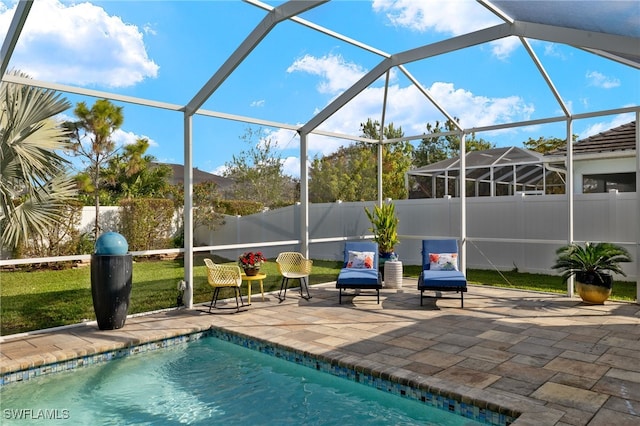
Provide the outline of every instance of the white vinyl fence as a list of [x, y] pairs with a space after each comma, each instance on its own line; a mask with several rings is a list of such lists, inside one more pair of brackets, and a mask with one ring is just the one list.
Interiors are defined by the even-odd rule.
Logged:
[[[566, 243], [568, 234], [568, 205], [566, 195], [519, 195], [514, 196], [467, 198], [467, 217], [466, 266], [472, 269], [518, 270], [522, 272], [554, 274], [550, 267], [554, 262], [556, 249]], [[231, 259], [248, 250], [262, 250], [271, 261], [282, 251], [300, 251], [300, 204], [244, 217], [227, 216], [224, 225], [213, 231], [203, 228], [196, 229], [195, 237], [196, 251], [207, 251]], [[637, 281], [639, 215], [635, 193], [620, 193], [614, 191], [603, 194], [574, 194], [574, 239], [579, 242], [588, 241], [605, 241], [619, 244], [628, 249], [634, 262], [622, 265], [630, 281]], [[421, 260], [421, 240], [429, 238], [460, 238], [460, 198], [400, 200], [394, 201], [399, 219], [399, 231], [401, 242], [395, 250], [406, 265], [419, 265]], [[310, 257], [316, 259], [341, 260], [345, 239], [371, 238], [370, 224], [363, 207], [373, 208], [374, 202], [338, 202], [309, 205]], [[117, 230], [117, 207], [105, 207], [100, 209], [103, 231]], [[93, 207], [84, 207], [81, 227], [83, 232], [89, 232], [93, 226]], [[0, 265], [30, 263], [39, 259], [0, 260]], [[46, 259], [48, 261], [89, 258], [85, 255]], [[178, 252], [177, 248], [151, 252]]]
[[[566, 195], [519, 195], [514, 196], [467, 198], [467, 267], [474, 269], [516, 270], [523, 272], [554, 274], [550, 267], [554, 262], [556, 249], [567, 242], [569, 217]], [[227, 217], [225, 225], [214, 231], [199, 228], [196, 233], [196, 244], [203, 246], [243, 245], [233, 250], [211, 250], [216, 254], [232, 259], [245, 250], [262, 250], [268, 258], [274, 259], [280, 251], [299, 251], [300, 206], [298, 205], [243, 217]], [[574, 240], [579, 241], [605, 241], [619, 244], [628, 249], [635, 262], [622, 265], [628, 280], [636, 281], [638, 256], [636, 242], [639, 224], [636, 193], [620, 193], [613, 191], [605, 194], [582, 194], [574, 196]], [[404, 264], [419, 265], [421, 257], [421, 239], [455, 237], [460, 237], [460, 199], [456, 198], [395, 200], [399, 221], [399, 231], [401, 242], [395, 249]], [[371, 208], [375, 202], [309, 204], [310, 257], [315, 259], [340, 260], [345, 239], [371, 237], [370, 224], [363, 207]]]

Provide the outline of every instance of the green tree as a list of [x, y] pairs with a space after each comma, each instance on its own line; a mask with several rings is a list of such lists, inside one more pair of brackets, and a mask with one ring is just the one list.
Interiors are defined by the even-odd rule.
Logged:
[[[561, 138], [549, 137], [550, 138], [540, 137], [537, 139], [529, 138], [528, 140], [523, 142], [523, 147], [530, 150], [543, 154], [566, 148], [566, 140]], [[557, 171], [553, 171], [546, 176], [546, 194], [564, 194], [566, 181], [564, 175]], [[579, 135], [573, 135], [572, 139], [575, 143]]]
[[99, 216], [100, 194], [105, 185], [103, 169], [107, 167], [108, 162], [116, 153], [115, 143], [112, 139], [113, 133], [122, 126], [124, 118], [122, 111], [123, 107], [116, 106], [106, 99], [96, 100], [92, 107], [88, 108], [85, 102], [79, 102], [74, 111], [79, 120], [74, 122], [68, 122], [64, 124], [70, 132], [72, 144], [72, 154], [81, 158], [86, 167], [85, 172], [80, 174], [78, 181], [82, 190], [93, 195], [95, 210], [94, 232], [96, 239], [100, 232]]
[[173, 173], [171, 167], [163, 164], [154, 164], [155, 160], [153, 156], [145, 154], [149, 146], [149, 141], [145, 138], [140, 138], [133, 144], [124, 145], [120, 152], [110, 158], [107, 167], [102, 171], [105, 184], [105, 189], [109, 195], [109, 202], [115, 206], [122, 198], [160, 198], [168, 196], [171, 192], [169, 179]]
[[[428, 138], [422, 139], [418, 147], [415, 149], [413, 163], [414, 167], [419, 167], [438, 162], [446, 159], [455, 157], [459, 155], [460, 147], [460, 137], [457, 133], [453, 135], [441, 136], [434, 138]], [[467, 152], [485, 150], [495, 148], [495, 144], [480, 138], [478, 140], [473, 132], [465, 137], [465, 147]], [[436, 134], [454, 131], [458, 129], [454, 122], [447, 120], [443, 125], [437, 120], [434, 126], [428, 122], [426, 127], [428, 134]]]
[[277, 145], [266, 136], [262, 128], [257, 129], [247, 128], [241, 139], [249, 145], [249, 149], [243, 150], [237, 155], [233, 155], [232, 160], [225, 163], [226, 169], [223, 175], [234, 180], [232, 191], [234, 198], [259, 202], [268, 207], [277, 207], [293, 204], [297, 198], [297, 183], [295, 179], [284, 174], [282, 157], [275, 151]]
[[[529, 150], [544, 154], [550, 152], [560, 149], [566, 148], [566, 140], [564, 139], [552, 137], [548, 138], [543, 137], [539, 137], [538, 139], [529, 138], [528, 140], [523, 142], [523, 147]], [[573, 135], [573, 141], [575, 142], [577, 139], [577, 135]]]
[[312, 160], [309, 172], [309, 200], [314, 203], [331, 202], [338, 200], [349, 201], [372, 200], [377, 199], [376, 171], [376, 164], [375, 157], [370, 148], [365, 143], [359, 142], [349, 146], [340, 148], [335, 153], [322, 157], [317, 156]]
[[[460, 138], [459, 134], [452, 134], [450, 135], [440, 135], [436, 137], [422, 139], [420, 143], [414, 152], [413, 166], [417, 168], [442, 161], [451, 158], [460, 156]], [[430, 182], [430, 178], [425, 177], [415, 176], [410, 179], [409, 184], [413, 193], [418, 193], [422, 196], [432, 197], [432, 186]], [[466, 152], [485, 150], [495, 148], [494, 144], [476, 136], [473, 133], [465, 136], [465, 144]], [[454, 121], [448, 120], [442, 125], [438, 120], [435, 124], [427, 123], [427, 134], [437, 134], [448, 132], [454, 132], [459, 130]], [[438, 178], [435, 189], [436, 193], [445, 193], [444, 188], [446, 182]], [[450, 191], [454, 188], [449, 187]], [[459, 120], [455, 118], [456, 123]], [[453, 181], [448, 183], [452, 185]]]
[[[383, 198], [402, 199], [407, 198], [408, 194], [404, 182], [405, 173], [410, 169], [412, 163], [413, 147], [411, 143], [407, 141], [399, 141], [401, 142], [387, 143], [383, 144], [382, 151], [382, 180]], [[361, 131], [363, 136], [375, 140], [380, 140], [380, 122], [369, 119], [366, 123], [361, 124]], [[403, 138], [404, 134], [401, 127], [395, 128], [394, 123], [390, 123], [385, 127], [383, 132], [384, 136], [383, 140]], [[377, 146], [371, 145], [372, 148], [377, 157]]]
[[[70, 108], [70, 103], [54, 91], [10, 83], [2, 82], [0, 86], [0, 167], [2, 171], [0, 182], [0, 227], [3, 247], [14, 249], [33, 235], [46, 237], [48, 228], [63, 219], [63, 207], [76, 197], [76, 189], [74, 180], [64, 172], [70, 163], [55, 152], [68, 147], [66, 133], [52, 117]], [[29, 77], [18, 71], [13, 71], [14, 75]]]
[[[352, 145], [340, 148], [335, 153], [322, 157], [315, 157], [312, 161], [309, 174], [309, 197], [311, 202], [332, 202], [337, 200], [350, 201], [373, 200], [378, 199], [377, 188], [377, 144], [371, 144], [363, 142], [358, 142]], [[407, 196], [404, 184], [404, 174], [410, 169], [413, 147], [408, 141], [383, 144], [382, 155], [383, 168], [382, 173], [383, 198], [403, 199]], [[374, 140], [380, 140], [380, 122], [368, 119], [366, 123], [362, 123], [360, 127], [361, 135]], [[391, 123], [383, 131], [384, 139], [394, 139], [403, 137], [403, 131]]]

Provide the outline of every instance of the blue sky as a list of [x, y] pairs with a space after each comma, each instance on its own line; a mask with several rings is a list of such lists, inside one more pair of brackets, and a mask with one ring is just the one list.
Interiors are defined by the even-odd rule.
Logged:
[[[33, 78], [182, 105], [187, 104], [264, 16], [264, 10], [241, 1], [109, 1], [73, 2], [58, 0], [36, 0], [8, 68], [24, 70]], [[203, 106], [208, 110], [297, 125], [304, 124], [358, 79], [381, 61], [381, 57], [292, 22], [285, 22], [270, 33]], [[513, 38], [405, 65], [408, 71], [429, 91], [452, 116], [460, 117], [464, 128], [561, 115], [560, 108], [522, 46]], [[473, 0], [406, 0], [342, 1], [328, 3], [301, 16], [305, 19], [388, 53], [396, 53], [500, 23], [497, 18]], [[625, 107], [640, 104], [640, 71], [567, 46], [544, 42], [530, 42], [572, 113]], [[115, 137], [121, 145], [146, 136], [152, 143], [148, 152], [162, 162], [183, 163], [183, 114], [124, 103], [125, 124]], [[194, 118], [194, 167], [218, 174], [233, 155], [248, 148], [240, 138], [250, 124], [198, 116]], [[386, 121], [403, 128], [405, 135], [421, 134], [429, 123], [445, 119], [398, 69], [391, 72]], [[376, 82], [323, 124], [321, 129], [358, 136], [360, 124], [369, 118], [381, 120], [384, 80]], [[564, 123], [477, 134], [499, 146], [519, 146], [530, 137], [564, 137]], [[299, 176], [299, 141], [295, 132], [265, 127], [267, 134], [277, 144], [288, 174]], [[633, 120], [627, 113], [574, 122], [574, 132], [582, 138]], [[313, 135], [308, 142], [310, 157], [332, 153], [347, 140]], [[0, 34], [4, 38], [17, 2], [0, 0]], [[638, 2], [613, 2], [631, 10], [633, 19], [639, 19]], [[82, 99], [91, 105], [96, 99], [67, 94], [66, 98], [74, 104]], [[281, 2], [265, 2], [273, 6]]]

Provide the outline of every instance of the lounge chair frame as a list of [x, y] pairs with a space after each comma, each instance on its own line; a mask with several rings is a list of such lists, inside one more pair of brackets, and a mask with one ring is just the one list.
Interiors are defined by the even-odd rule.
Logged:
[[[343, 268], [340, 272], [336, 281], [336, 286], [339, 290], [339, 304], [341, 304], [343, 294], [350, 295], [345, 291], [352, 288], [355, 291], [354, 296], [372, 296], [377, 297], [377, 303], [380, 304], [380, 290], [382, 287], [382, 278], [378, 266], [378, 244], [374, 242], [362, 241], [357, 242], [346, 242], [344, 250], [344, 259]], [[349, 251], [361, 251], [374, 252], [374, 263], [372, 269], [352, 269], [350, 270], [346, 268], [349, 260]], [[362, 292], [364, 290], [375, 290], [374, 294]]]
[[[426, 298], [453, 298], [457, 299], [459, 297], [453, 297], [443, 296], [441, 292], [453, 292], [460, 293], [461, 308], [464, 308], [464, 293], [467, 292], [467, 282], [463, 272], [459, 271], [431, 271], [429, 253], [458, 253], [458, 244], [456, 239], [447, 239], [445, 240], [422, 240], [422, 271], [418, 280], [418, 290], [420, 290], [420, 305], [423, 306], [423, 299]], [[432, 291], [436, 293], [436, 296], [424, 295], [424, 291]]]

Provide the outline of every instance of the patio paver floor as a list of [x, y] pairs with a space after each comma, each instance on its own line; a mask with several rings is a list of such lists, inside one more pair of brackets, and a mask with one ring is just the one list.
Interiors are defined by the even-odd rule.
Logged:
[[123, 329], [100, 332], [95, 322], [24, 335], [6, 336], [0, 339], [0, 373], [6, 373], [89, 354], [121, 348], [216, 327], [314, 354], [382, 370], [398, 377], [408, 377], [474, 401], [480, 400], [523, 413], [515, 425], [640, 425], [640, 304], [607, 301], [601, 306], [585, 305], [578, 299], [548, 294], [475, 286], [471, 286], [465, 298], [465, 309], [460, 309], [460, 299], [427, 299], [421, 308], [415, 280], [405, 278], [402, 289], [382, 289], [380, 306], [372, 297], [346, 297], [340, 306], [334, 283], [312, 286], [312, 300], [304, 300], [293, 290], [282, 304], [274, 294], [266, 294], [264, 303], [258, 298], [243, 312], [236, 314], [209, 314], [204, 306], [129, 317]]

